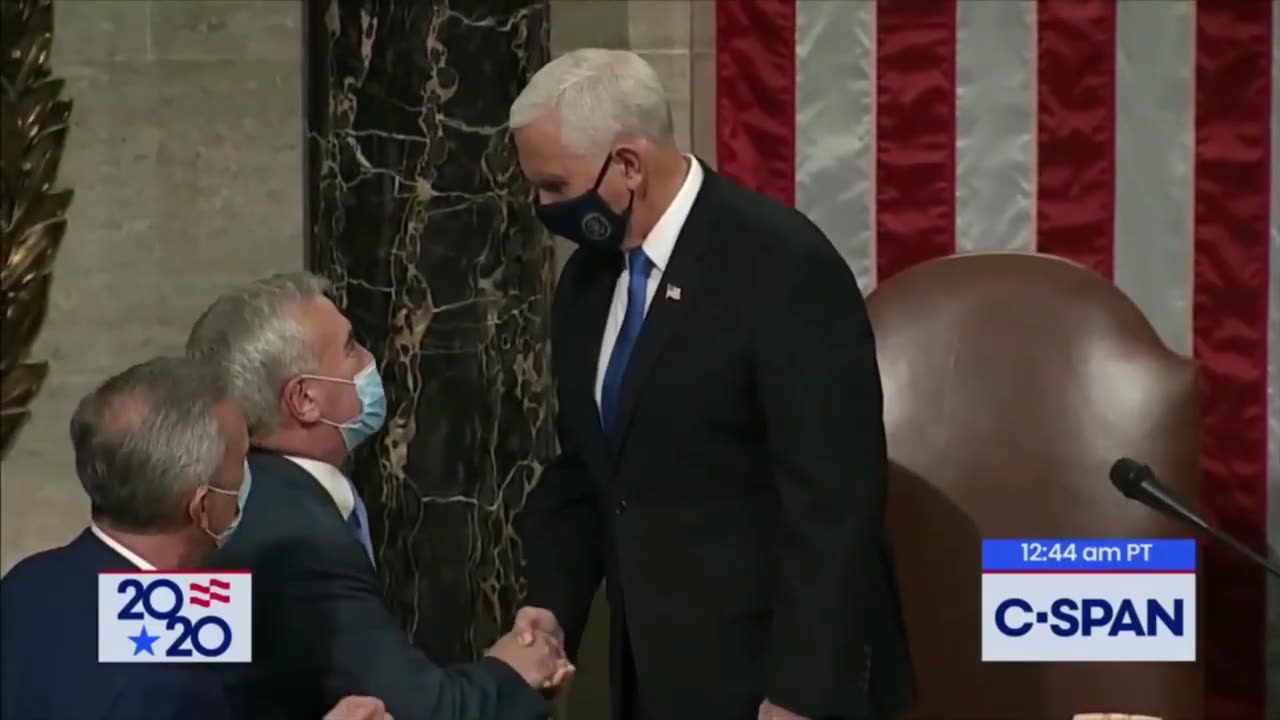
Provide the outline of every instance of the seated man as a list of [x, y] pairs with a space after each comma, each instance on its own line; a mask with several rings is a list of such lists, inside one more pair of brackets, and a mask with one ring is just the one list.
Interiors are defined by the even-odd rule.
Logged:
[[219, 298], [198, 320], [187, 342], [188, 355], [208, 359], [220, 366], [247, 418], [252, 446], [248, 462], [255, 478], [254, 497], [233, 540], [215, 557], [216, 565], [253, 570], [255, 663], [240, 683], [254, 719], [313, 719], [320, 708], [349, 692], [377, 696], [398, 720], [542, 720], [551, 710], [538, 691], [569, 671], [558, 644], [543, 634], [526, 646], [514, 634], [501, 638], [482, 661], [442, 669], [416, 649], [382, 602], [364, 505], [355, 487], [339, 468], [349, 451], [381, 429], [387, 411], [382, 384], [373, 356], [355, 340], [350, 323], [326, 296], [327, 284], [315, 275], [298, 273], [271, 277]]
[[[234, 532], [251, 486], [244, 459], [248, 443], [243, 415], [227, 394], [217, 374], [203, 364], [180, 358], [158, 358], [118, 373], [81, 401], [70, 423], [77, 475], [90, 500], [92, 523], [69, 545], [39, 553], [18, 563], [0, 582], [0, 672], [4, 673], [0, 717], [15, 720], [222, 720], [237, 718], [224, 695], [222, 677], [210, 666], [174, 664], [100, 664], [97, 659], [97, 579], [99, 571], [171, 570], [197, 567]], [[376, 700], [351, 697], [335, 707], [327, 720], [385, 720]]]

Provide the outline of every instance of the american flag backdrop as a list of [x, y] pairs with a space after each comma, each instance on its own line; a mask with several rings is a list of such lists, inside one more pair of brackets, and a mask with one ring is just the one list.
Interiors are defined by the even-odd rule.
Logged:
[[[1258, 549], [1280, 536], [1280, 272], [1280, 182], [1277, 175], [1280, 16], [1277, 0], [721, 0], [716, 4], [716, 148], [719, 171], [800, 208], [826, 231], [868, 292], [880, 281], [927, 258], [974, 250], [1033, 250], [1071, 258], [1110, 278], [1138, 304], [1170, 347], [1199, 360], [1203, 376], [1202, 508], [1215, 521]], [[1201, 655], [1207, 660], [1207, 720], [1280, 719], [1280, 592], [1257, 571], [1223, 550], [1206, 547]]]

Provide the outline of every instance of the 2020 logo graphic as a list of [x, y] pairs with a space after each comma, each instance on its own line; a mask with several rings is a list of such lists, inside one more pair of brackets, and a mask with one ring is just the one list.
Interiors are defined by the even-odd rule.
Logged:
[[99, 596], [98, 641], [100, 662], [247, 662], [251, 659], [251, 612], [252, 582], [249, 573], [140, 572], [136, 573], [102, 573], [99, 577]]

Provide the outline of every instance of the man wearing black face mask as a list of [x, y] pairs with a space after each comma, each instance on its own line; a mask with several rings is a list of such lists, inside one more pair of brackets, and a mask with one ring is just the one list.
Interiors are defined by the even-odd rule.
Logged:
[[253, 497], [235, 534], [214, 560], [221, 566], [251, 569], [254, 573], [254, 662], [250, 672], [232, 684], [255, 720], [312, 720], [343, 694], [376, 696], [397, 720], [543, 720], [550, 709], [537, 690], [558, 683], [570, 671], [557, 642], [543, 633], [524, 646], [513, 635], [500, 639], [481, 662], [442, 669], [416, 649], [383, 604], [375, 572], [376, 555], [368, 532], [368, 516], [358, 491], [339, 469], [349, 451], [381, 429], [388, 409], [374, 357], [355, 340], [350, 323], [326, 296], [327, 283], [312, 274], [297, 273], [270, 277], [219, 298], [198, 320], [187, 341], [188, 354], [213, 361], [222, 371], [246, 417], [252, 446], [248, 459], [255, 480]]
[[913, 683], [884, 523], [887, 471], [881, 392], [872, 330], [854, 277], [827, 238], [804, 215], [721, 177], [676, 147], [668, 101], [653, 69], [631, 52], [588, 49], [569, 53], [541, 68], [509, 110], [523, 172], [538, 191], [538, 215], [549, 230], [579, 246], [562, 271], [553, 309], [553, 371], [558, 385], [560, 454], [543, 474], [522, 516], [530, 589], [515, 629], [560, 633], [571, 658], [575, 655], [593, 596], [603, 578], [610, 609], [611, 682], [614, 720], [701, 720], [721, 718], [881, 720], [895, 717], [909, 704]]

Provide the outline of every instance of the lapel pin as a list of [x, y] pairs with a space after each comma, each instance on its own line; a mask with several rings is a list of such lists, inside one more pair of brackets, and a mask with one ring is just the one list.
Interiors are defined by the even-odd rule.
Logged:
[[673, 284], [667, 283], [665, 291], [665, 298], [669, 300], [677, 302], [681, 300], [681, 296], [682, 292], [680, 287]]

